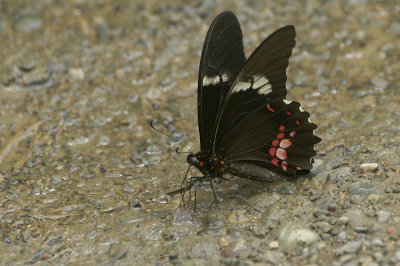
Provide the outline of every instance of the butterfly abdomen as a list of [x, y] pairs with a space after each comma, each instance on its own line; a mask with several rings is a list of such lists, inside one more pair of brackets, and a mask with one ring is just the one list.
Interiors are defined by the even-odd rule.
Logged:
[[272, 173], [263, 167], [261, 167], [257, 165], [246, 162], [236, 162], [234, 163], [230, 163], [229, 166], [229, 172], [236, 176], [238, 176], [242, 178], [260, 181], [265, 182], [269, 182], [273, 181], [273, 177]]

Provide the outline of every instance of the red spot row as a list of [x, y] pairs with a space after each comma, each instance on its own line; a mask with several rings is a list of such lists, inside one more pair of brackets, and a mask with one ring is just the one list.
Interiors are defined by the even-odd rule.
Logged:
[[[284, 139], [285, 135], [284, 130], [285, 132], [286, 128], [285, 125], [281, 124], [278, 129], [280, 131], [276, 136], [276, 137], [272, 142], [272, 147], [269, 148], [268, 152], [270, 156], [275, 158], [271, 158], [271, 163], [278, 167], [280, 166], [285, 171], [287, 171], [288, 167], [287, 157], [288, 159], [288, 157], [286, 149], [293, 145], [293, 142], [289, 139]], [[268, 103], [267, 108], [270, 112], [276, 112], [275, 108], [274, 110]], [[293, 138], [296, 134], [296, 131], [290, 131], [289, 136]], [[290, 116], [293, 114], [289, 111], [285, 111], [288, 116]], [[300, 125], [300, 121], [296, 119], [296, 126]], [[295, 169], [299, 170], [301, 169], [298, 165]]]

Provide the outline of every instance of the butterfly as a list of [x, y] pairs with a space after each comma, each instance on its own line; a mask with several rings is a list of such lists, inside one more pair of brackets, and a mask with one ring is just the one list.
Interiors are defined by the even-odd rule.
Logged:
[[235, 15], [229, 10], [218, 15], [211, 24], [205, 39], [200, 62], [198, 81], [198, 121], [200, 140], [200, 152], [187, 155], [187, 164], [196, 167], [203, 175], [194, 180], [201, 182], [206, 180], [211, 181], [216, 178], [223, 178], [226, 173], [243, 178], [260, 181], [271, 180], [271, 170], [293, 176], [309, 173], [312, 168], [312, 157], [316, 155], [314, 146], [322, 140], [313, 133], [317, 126], [309, 120], [310, 115], [300, 107], [300, 103], [286, 100], [287, 89], [286, 84], [287, 79], [286, 70], [288, 66], [289, 58], [295, 45], [295, 28], [291, 25], [280, 28], [263, 41], [247, 60], [244, 52], [241, 27]]

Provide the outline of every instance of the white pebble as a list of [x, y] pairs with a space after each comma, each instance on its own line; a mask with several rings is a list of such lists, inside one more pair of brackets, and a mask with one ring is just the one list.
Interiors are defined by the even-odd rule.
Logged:
[[68, 72], [71, 77], [76, 80], [83, 80], [85, 76], [84, 72], [82, 68], [70, 68]]
[[360, 165], [360, 169], [363, 171], [368, 172], [374, 172], [378, 170], [379, 166], [377, 163], [364, 163]]
[[273, 250], [274, 249], [278, 249], [279, 247], [279, 242], [277, 241], [271, 241], [268, 246], [269, 248], [269, 249]]

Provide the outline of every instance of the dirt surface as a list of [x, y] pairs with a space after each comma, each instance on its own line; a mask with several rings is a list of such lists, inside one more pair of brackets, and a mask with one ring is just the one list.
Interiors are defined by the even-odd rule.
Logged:
[[[41, 0], [33, 1], [2, 0], [0, 5], [0, 264], [150, 264], [218, 265], [285, 264], [379, 265], [400, 264], [400, 49], [400, 1], [267, 1], [140, 1], [82, 0], [60, 1]], [[187, 144], [195, 153], [199, 148], [196, 100], [198, 64], [205, 34], [213, 18], [224, 10], [234, 10], [242, 25], [247, 56], [267, 36], [282, 25], [293, 24], [297, 29], [297, 42], [288, 72], [288, 99], [300, 101], [318, 127], [317, 134], [322, 138], [311, 176], [294, 179], [276, 175], [273, 183], [259, 183], [237, 178], [215, 185], [219, 203], [215, 205], [213, 194], [208, 186], [203, 186], [197, 193], [197, 213], [192, 206], [178, 209], [180, 198], [164, 195], [179, 186], [187, 168], [184, 154], [175, 153], [177, 145], [148, 127], [149, 119], [155, 119], [159, 127]]]

